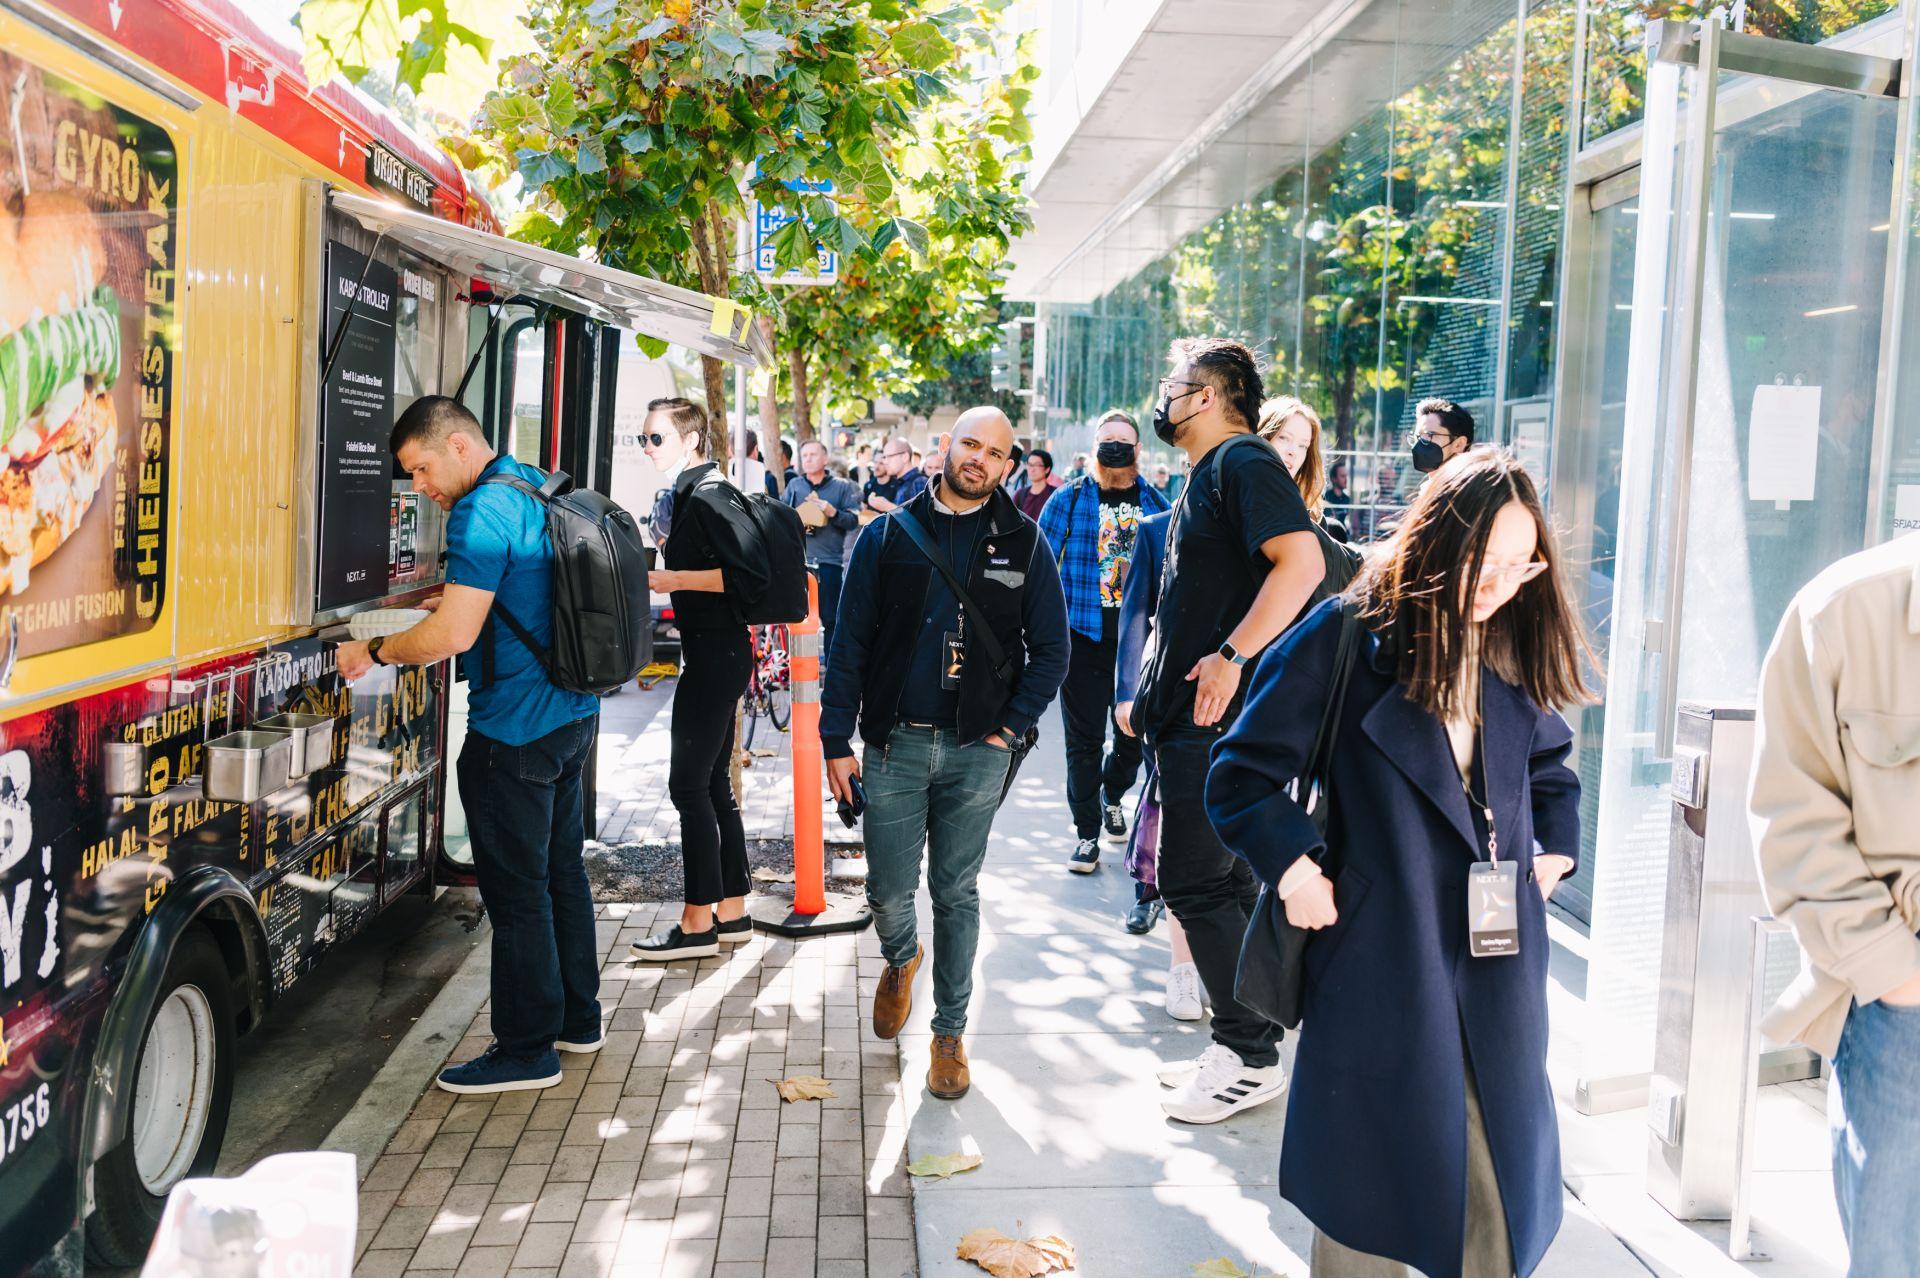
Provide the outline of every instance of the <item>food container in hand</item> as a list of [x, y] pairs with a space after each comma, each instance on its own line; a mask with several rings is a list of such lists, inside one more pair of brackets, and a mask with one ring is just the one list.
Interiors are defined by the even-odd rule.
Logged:
[[257, 730], [285, 733], [291, 740], [290, 775], [292, 779], [302, 778], [327, 766], [331, 761], [337, 720], [333, 717], [299, 712], [287, 712], [265, 718], [254, 724]]
[[354, 640], [365, 642], [377, 637], [389, 636], [410, 629], [429, 616], [428, 610], [397, 608], [371, 610], [348, 618], [348, 630]]
[[251, 803], [286, 787], [291, 779], [293, 742], [290, 733], [250, 729], [218, 737], [206, 745], [203, 772], [203, 790], [209, 801]]

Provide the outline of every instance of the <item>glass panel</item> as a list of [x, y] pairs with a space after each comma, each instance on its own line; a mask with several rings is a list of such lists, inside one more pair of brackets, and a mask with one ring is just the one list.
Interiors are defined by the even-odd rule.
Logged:
[[[1822, 568], [1862, 546], [1886, 262], [1896, 102], [1819, 90], [1727, 125], [1717, 137], [1709, 219], [1692, 455], [1679, 687], [1682, 699], [1752, 701], [1762, 657], [1793, 594]], [[1724, 112], [1738, 114], [1731, 80], [1721, 91]]]
[[1565, 168], [1568, 153], [1567, 104], [1571, 99], [1572, 37], [1578, 13], [1577, 0], [1549, 0], [1527, 18], [1524, 29], [1520, 124], [1514, 161], [1515, 220], [1506, 396], [1511, 400], [1549, 397], [1553, 389], [1556, 296], [1560, 266]]
[[[1587, 70], [1583, 136], [1587, 144], [1642, 118], [1646, 99], [1645, 34], [1647, 23], [1660, 18], [1699, 18], [1716, 6], [1708, 3], [1677, 3], [1672, 0], [1588, 0]], [[1817, 43], [1898, 8], [1894, 0], [1823, 0], [1816, 4], [1752, 4], [1747, 7], [1746, 32], [1802, 43]]]
[[[1606, 670], [1610, 655], [1620, 508], [1620, 479], [1627, 432], [1627, 378], [1638, 212], [1637, 197], [1593, 213], [1583, 280], [1578, 292], [1586, 301], [1585, 332], [1588, 385], [1572, 390], [1578, 405], [1560, 442], [1553, 517], [1561, 530], [1570, 586], [1595, 647], [1600, 672]], [[1580, 867], [1556, 894], [1554, 901], [1584, 920], [1590, 917], [1596, 857], [1605, 704], [1584, 707], [1572, 718], [1576, 728], [1575, 765], [1582, 784], [1582, 842]]]

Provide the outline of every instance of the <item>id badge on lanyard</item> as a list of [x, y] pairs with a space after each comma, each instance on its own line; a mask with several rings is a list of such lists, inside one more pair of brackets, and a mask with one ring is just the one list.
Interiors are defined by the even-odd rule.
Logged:
[[1509, 956], [1519, 953], [1518, 909], [1519, 867], [1516, 861], [1499, 861], [1498, 842], [1491, 804], [1477, 801], [1463, 778], [1469, 803], [1479, 808], [1487, 824], [1489, 860], [1476, 860], [1469, 870], [1467, 909], [1470, 957], [1478, 958]]
[[957, 629], [943, 633], [941, 686], [944, 691], [959, 691], [965, 660], [965, 608], [957, 608]]

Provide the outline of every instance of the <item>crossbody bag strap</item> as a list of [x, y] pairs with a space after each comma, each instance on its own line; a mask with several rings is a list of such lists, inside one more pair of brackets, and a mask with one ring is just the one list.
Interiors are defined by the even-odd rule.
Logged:
[[973, 611], [982, 618], [978, 633], [989, 659], [1004, 678], [1008, 676], [1009, 664], [1005, 652], [989, 625], [985, 623], [984, 616], [954, 571], [946, 557], [934, 543], [930, 532], [905, 508], [897, 512], [894, 521], [941, 575], [961, 606]]

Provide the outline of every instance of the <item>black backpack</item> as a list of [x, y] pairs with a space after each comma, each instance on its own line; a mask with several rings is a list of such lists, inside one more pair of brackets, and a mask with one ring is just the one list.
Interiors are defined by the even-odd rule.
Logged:
[[[1311, 608], [1325, 599], [1342, 593], [1357, 574], [1364, 561], [1364, 554], [1359, 548], [1336, 541], [1316, 519], [1313, 528], [1320, 545], [1325, 569], [1323, 578], [1310, 597], [1307, 608]], [[1216, 456], [1211, 474], [1212, 486], [1211, 497], [1215, 511], [1224, 513], [1224, 501], [1221, 480], [1221, 465], [1226, 450], [1224, 445]], [[1257, 435], [1235, 437], [1225, 442], [1229, 446], [1239, 438], [1258, 439]], [[1265, 440], [1258, 440], [1262, 447], [1271, 447]]]
[[[638, 524], [628, 512], [596, 491], [572, 489], [567, 474], [555, 471], [539, 488], [514, 474], [495, 474], [480, 481], [511, 486], [540, 501], [545, 513], [552, 563], [551, 649], [543, 649], [528, 630], [496, 597], [491, 610], [537, 659], [553, 683], [564, 690], [604, 696], [620, 689], [652, 661], [653, 628], [647, 581], [652, 552], [642, 541]], [[493, 682], [491, 629], [486, 631], [482, 656], [484, 684]]]
[[745, 514], [751, 527], [752, 544], [742, 548], [767, 569], [767, 585], [757, 596], [746, 596], [731, 589], [726, 593], [743, 623], [750, 625], [789, 624], [804, 621], [808, 614], [807, 559], [805, 528], [796, 509], [762, 491], [746, 492], [731, 483], [716, 470], [700, 482], [699, 487], [718, 487]]

